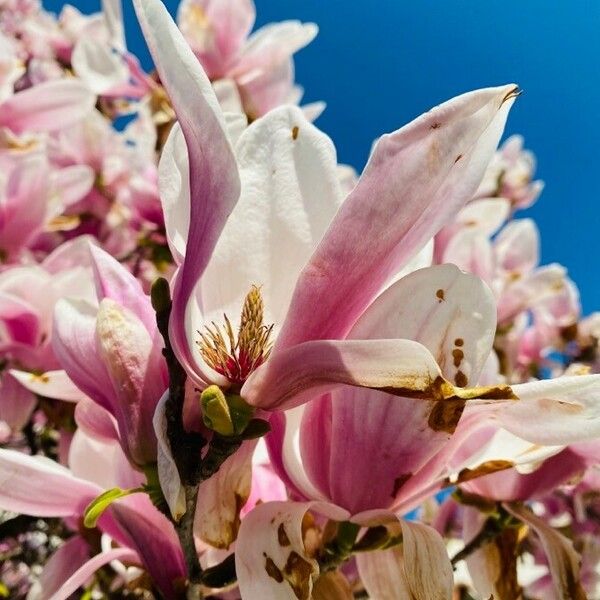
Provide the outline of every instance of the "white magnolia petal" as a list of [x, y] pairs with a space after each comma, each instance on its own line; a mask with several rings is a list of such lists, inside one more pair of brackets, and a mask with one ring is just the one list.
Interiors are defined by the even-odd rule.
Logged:
[[453, 592], [453, 572], [443, 539], [433, 528], [420, 523], [400, 520], [400, 526], [402, 534], [402, 545], [388, 550], [362, 553], [357, 556], [357, 564], [361, 578], [372, 600], [451, 600]]
[[165, 413], [166, 403], [168, 396], [168, 392], [166, 392], [158, 403], [153, 421], [154, 429], [157, 439], [157, 462], [159, 479], [162, 491], [171, 513], [174, 520], [177, 521], [182, 517], [186, 510], [185, 497], [185, 492], [179, 476], [178, 470], [172, 455], [169, 441], [167, 435], [167, 422]]
[[27, 389], [32, 392], [41, 396], [71, 402], [77, 402], [88, 397], [72, 382], [64, 370], [47, 371], [41, 374], [36, 374], [24, 371], [14, 369], [9, 372]]
[[242, 521], [236, 546], [236, 571], [242, 600], [254, 600], [260, 598], [271, 598], [279, 600], [310, 600], [314, 580], [319, 574], [318, 562], [306, 554], [302, 532], [302, 520], [312, 503], [274, 502], [257, 505]]

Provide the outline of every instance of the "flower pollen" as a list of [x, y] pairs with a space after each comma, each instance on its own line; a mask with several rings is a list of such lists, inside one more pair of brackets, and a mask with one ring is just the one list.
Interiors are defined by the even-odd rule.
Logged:
[[204, 332], [198, 332], [201, 338], [198, 343], [202, 357], [209, 366], [226, 377], [233, 383], [242, 383], [246, 380], [250, 373], [266, 361], [272, 348], [271, 336], [273, 325], [267, 326], [263, 324], [264, 314], [264, 306], [262, 296], [258, 287], [253, 285], [245, 299], [241, 315], [239, 328], [236, 336], [228, 316], [223, 314], [224, 324], [220, 326], [214, 323], [206, 327]]

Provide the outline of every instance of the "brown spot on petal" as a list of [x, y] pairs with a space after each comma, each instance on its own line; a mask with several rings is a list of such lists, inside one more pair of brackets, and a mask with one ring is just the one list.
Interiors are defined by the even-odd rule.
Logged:
[[438, 289], [436, 292], [436, 298], [437, 298], [439, 302], [441, 302], [445, 300], [445, 294], [443, 289]]
[[394, 480], [393, 487], [391, 495], [392, 498], [395, 498], [403, 485], [412, 477], [412, 473], [407, 473], [398, 477]]
[[309, 600], [311, 587], [311, 577], [313, 573], [313, 565], [300, 556], [297, 552], [292, 551], [288, 557], [286, 564], [283, 569], [286, 581], [288, 582], [298, 600]]
[[441, 123], [437, 122], [435, 122], [429, 127], [433, 130], [437, 129], [441, 127]]
[[434, 405], [428, 419], [428, 426], [434, 431], [442, 431], [453, 434], [463, 413], [466, 401], [461, 399], [439, 400]]
[[464, 340], [461, 338], [457, 338], [456, 340], [455, 338], [454, 344], [459, 347], [462, 347], [464, 344]]
[[41, 383], [48, 383], [50, 380], [49, 376], [45, 373], [39, 374], [32, 373], [31, 376], [31, 382], [34, 383], [36, 382]]
[[508, 469], [513, 467], [515, 465], [511, 461], [501, 460], [490, 460], [479, 465], [472, 469], [466, 468], [461, 470], [458, 475], [457, 479], [455, 483], [458, 484], [462, 483], [487, 475]]
[[459, 367], [464, 357], [464, 353], [462, 350], [458, 349], [454, 349], [452, 352], [454, 367]]
[[464, 155], [460, 154], [455, 158], [454, 163], [455, 165], [463, 156]]
[[502, 100], [500, 106], [501, 106], [507, 101], [513, 98], [516, 98], [522, 94], [522, 91], [517, 87], [515, 87], [509, 91]]
[[273, 579], [278, 583], [282, 583], [284, 579], [283, 575], [281, 571], [270, 557], [264, 554], [265, 558], [265, 570], [269, 577]]
[[295, 140], [298, 138], [299, 132], [299, 128], [298, 126], [294, 126], [292, 130], [292, 139]]
[[279, 526], [277, 531], [278, 539], [280, 546], [285, 547], [291, 545], [291, 543], [288, 537], [284, 526], [282, 522]]
[[455, 383], [458, 387], [465, 387], [468, 383], [468, 379], [466, 375], [460, 370], [458, 370], [456, 374], [454, 379]]

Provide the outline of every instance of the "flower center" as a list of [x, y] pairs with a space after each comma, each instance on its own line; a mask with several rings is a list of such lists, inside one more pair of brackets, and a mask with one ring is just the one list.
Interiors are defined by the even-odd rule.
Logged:
[[258, 287], [253, 285], [246, 297], [243, 306], [238, 331], [236, 336], [228, 316], [223, 314], [224, 323], [221, 327], [213, 322], [210, 326], [206, 326], [204, 332], [198, 332], [201, 338], [198, 343], [201, 354], [206, 363], [219, 373], [225, 376], [233, 383], [243, 383], [252, 371], [265, 362], [269, 355], [272, 347], [271, 335], [274, 325], [267, 326], [263, 324], [264, 312], [264, 306], [262, 296]]

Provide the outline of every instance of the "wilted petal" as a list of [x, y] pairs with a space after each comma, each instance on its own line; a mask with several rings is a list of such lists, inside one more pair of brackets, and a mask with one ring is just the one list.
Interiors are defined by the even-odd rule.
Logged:
[[395, 548], [383, 551], [368, 552], [357, 554], [357, 562], [361, 578], [372, 600], [451, 600], [453, 591], [453, 578], [452, 569], [443, 539], [434, 529], [420, 523], [400, 520], [400, 527], [402, 535], [402, 544]]
[[581, 558], [574, 549], [572, 541], [567, 538], [550, 526], [524, 506], [512, 504], [504, 504], [507, 511], [533, 529], [539, 537], [547, 557], [556, 593], [560, 600], [586, 600], [587, 596], [581, 584], [580, 577], [580, 566]]
[[405, 127], [380, 139], [359, 182], [336, 216], [325, 237], [299, 279], [286, 322], [278, 341], [280, 348], [311, 339], [336, 338], [344, 335], [394, 271], [398, 271], [455, 213], [474, 194], [498, 142], [516, 89], [513, 85], [481, 90], [460, 96], [432, 110]]
[[236, 540], [240, 523], [240, 510], [245, 503], [250, 493], [252, 474], [252, 455], [257, 442], [245, 442], [243, 446], [233, 455], [228, 458], [214, 475], [200, 485], [195, 520], [195, 533], [206, 542], [215, 547], [226, 549]]
[[242, 522], [236, 546], [236, 571], [242, 600], [249, 600], [261, 598], [275, 598], [283, 600], [310, 600], [313, 582], [319, 572], [318, 562], [306, 554], [303, 538], [302, 527], [303, 519], [311, 503], [269, 502], [258, 506], [246, 516]]

